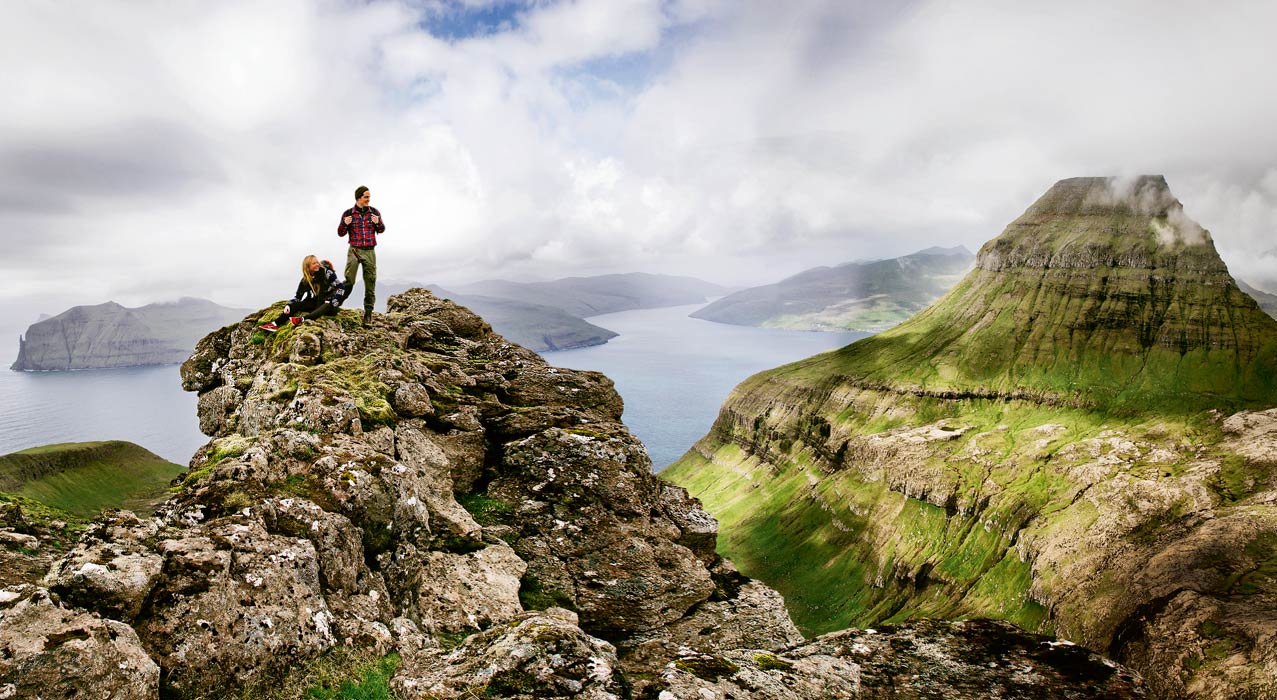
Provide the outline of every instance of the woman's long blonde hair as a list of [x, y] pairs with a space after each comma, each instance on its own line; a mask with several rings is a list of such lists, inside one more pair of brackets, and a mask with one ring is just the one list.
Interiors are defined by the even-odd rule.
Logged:
[[319, 292], [318, 284], [314, 277], [323, 271], [322, 265], [319, 272], [312, 274], [310, 270], [310, 263], [319, 261], [316, 255], [307, 255], [302, 262], [302, 271], [303, 277], [313, 293], [317, 296]]

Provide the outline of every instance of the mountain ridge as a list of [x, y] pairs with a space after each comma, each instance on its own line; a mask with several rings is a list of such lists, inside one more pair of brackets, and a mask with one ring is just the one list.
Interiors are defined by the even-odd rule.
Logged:
[[725, 296], [690, 314], [694, 318], [724, 323], [805, 330], [882, 330], [903, 321], [947, 291], [970, 266], [974, 256], [962, 246], [947, 248], [933, 247], [897, 258], [851, 262], [808, 269], [771, 284], [748, 288]]
[[1234, 284], [1206, 232], [1188, 219], [1160, 176], [1131, 179], [1087, 178], [1060, 181], [981, 250], [975, 268], [943, 298], [901, 325], [837, 350], [755, 375], [733, 390], [710, 433], [663, 474], [700, 499], [722, 524], [720, 551], [785, 595], [799, 626], [815, 634], [843, 624], [874, 625], [924, 617], [994, 617], [1100, 649], [1144, 674], [1152, 697], [1220, 699], [1277, 693], [1277, 655], [1265, 641], [1277, 628], [1277, 392], [1272, 377], [1277, 324]]

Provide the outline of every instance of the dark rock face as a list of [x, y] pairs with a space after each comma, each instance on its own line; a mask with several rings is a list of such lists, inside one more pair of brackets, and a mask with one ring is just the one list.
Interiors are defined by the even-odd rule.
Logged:
[[[200, 420], [213, 439], [195, 455], [180, 488], [149, 521], [118, 511], [101, 517], [35, 587], [0, 592], [0, 636], [0, 657], [0, 696], [25, 682], [27, 670], [61, 662], [62, 648], [13, 646], [46, 633], [46, 618], [92, 620], [115, 631], [111, 648], [75, 647], [85, 659], [63, 666], [64, 677], [44, 698], [74, 697], [85, 687], [139, 685], [139, 696], [219, 696], [251, 682], [258, 687], [339, 646], [404, 656], [393, 685], [409, 698], [532, 697], [637, 698], [702, 697], [720, 687], [739, 697], [861, 697], [861, 662], [825, 642], [804, 643], [774, 590], [741, 576], [715, 553], [715, 523], [686, 492], [655, 477], [642, 446], [619, 421], [622, 403], [604, 375], [550, 368], [540, 357], [497, 336], [476, 316], [421, 289], [390, 298], [389, 313], [360, 330], [351, 312], [262, 338], [251, 318], [205, 337], [182, 369], [184, 387], [200, 392]], [[1115, 697], [1138, 697], [1138, 683], [1111, 681], [1112, 671], [1092, 659], [1083, 676]], [[41, 615], [9, 614], [5, 606], [20, 599], [41, 601]], [[998, 645], [1035, 644], [1007, 628]], [[449, 653], [440, 644], [467, 636]]]

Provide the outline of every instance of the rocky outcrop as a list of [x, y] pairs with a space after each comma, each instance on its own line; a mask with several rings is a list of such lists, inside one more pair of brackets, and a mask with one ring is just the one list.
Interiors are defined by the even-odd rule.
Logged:
[[1143, 673], [1155, 698], [1268, 697], [1277, 691], [1277, 468], [1272, 445], [1277, 418], [1274, 374], [1277, 325], [1237, 289], [1205, 232], [1188, 220], [1159, 177], [1120, 183], [1091, 178], [1062, 181], [981, 252], [976, 269], [946, 297], [905, 324], [846, 348], [751, 377], [729, 396], [712, 431], [664, 475], [691, 490], [724, 525], [720, 551], [786, 595], [799, 626], [815, 632], [917, 617], [997, 617], [1097, 649]]
[[184, 298], [176, 302], [127, 308], [113, 302], [92, 306], [79, 306], [31, 325], [19, 342], [19, 354], [10, 369], [28, 371], [45, 371], [176, 364], [185, 360], [194, 344], [207, 330], [241, 318], [248, 310], [223, 307], [205, 300]]
[[897, 258], [813, 268], [775, 283], [751, 288], [727, 295], [690, 314], [694, 318], [738, 325], [778, 327], [800, 330], [843, 330], [880, 331], [902, 322], [947, 292], [970, 268], [974, 258], [968, 250], [960, 246], [948, 249], [935, 247]]
[[[621, 424], [622, 403], [608, 379], [597, 373], [558, 369], [493, 333], [482, 319], [422, 289], [390, 298], [389, 312], [362, 330], [353, 311], [264, 337], [251, 318], [205, 337], [182, 369], [184, 387], [199, 392], [200, 423], [213, 439], [194, 456], [174, 495], [148, 520], [117, 510], [96, 520], [38, 583], [0, 594], [38, 603], [41, 614], [0, 612], [0, 651], [71, 619], [95, 645], [30, 644], [0, 655], [0, 690], [26, 682], [28, 671], [60, 663], [64, 677], [41, 697], [73, 697], [84, 688], [137, 686], [140, 697], [217, 697], [271, 686], [344, 648], [403, 657], [392, 684], [405, 697], [607, 698], [732, 697], [868, 697], [863, 678], [877, 657], [842, 639], [802, 640], [774, 590], [742, 576], [715, 552], [715, 523], [687, 493], [656, 478], [641, 444]], [[1071, 688], [1100, 687], [1112, 697], [1139, 697], [1141, 684], [1083, 652]], [[1044, 641], [1006, 627], [969, 643], [975, 658], [1019, 659], [1017, 648], [1051, 656]], [[926, 632], [912, 632], [892, 665], [947, 659], [948, 652], [921, 652], [942, 639], [967, 637], [959, 623], [938, 623]], [[92, 659], [65, 661], [72, 652]]]

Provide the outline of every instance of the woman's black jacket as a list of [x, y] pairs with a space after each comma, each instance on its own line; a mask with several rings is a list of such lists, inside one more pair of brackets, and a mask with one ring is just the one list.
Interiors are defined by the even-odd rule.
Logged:
[[317, 284], [318, 294], [313, 291], [303, 275], [294, 297], [290, 300], [290, 304], [295, 304], [308, 299], [317, 299], [320, 303], [328, 302], [335, 306], [340, 306], [345, 296], [344, 284], [338, 278], [330, 262], [322, 261], [320, 270], [315, 273], [314, 280]]

